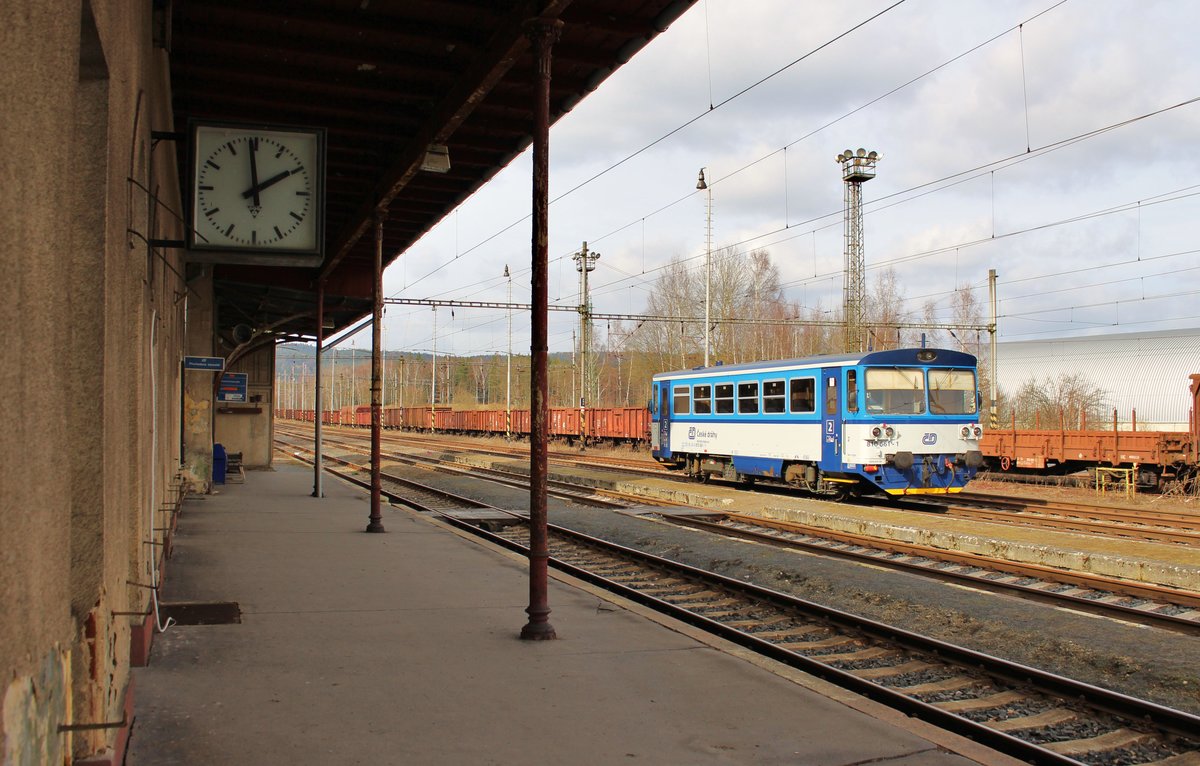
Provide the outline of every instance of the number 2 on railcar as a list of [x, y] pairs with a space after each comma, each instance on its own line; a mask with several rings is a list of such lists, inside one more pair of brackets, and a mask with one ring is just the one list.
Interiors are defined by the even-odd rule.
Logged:
[[976, 357], [946, 349], [918, 348], [711, 367], [655, 374], [652, 381], [651, 450], [656, 461], [705, 482], [712, 476], [749, 483], [760, 480], [786, 483], [820, 495], [947, 493], [961, 491], [982, 464]]

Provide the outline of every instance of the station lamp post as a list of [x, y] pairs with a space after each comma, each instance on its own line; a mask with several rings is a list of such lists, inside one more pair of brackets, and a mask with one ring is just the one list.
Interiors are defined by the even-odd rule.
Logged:
[[706, 210], [706, 244], [705, 267], [705, 316], [704, 339], [704, 366], [708, 367], [710, 363], [710, 344], [711, 320], [710, 316], [711, 296], [711, 261], [712, 239], [712, 201], [711, 188], [707, 185], [704, 174], [705, 168], [702, 167], [699, 172], [699, 176], [696, 188], [700, 190], [705, 190], [707, 199]]

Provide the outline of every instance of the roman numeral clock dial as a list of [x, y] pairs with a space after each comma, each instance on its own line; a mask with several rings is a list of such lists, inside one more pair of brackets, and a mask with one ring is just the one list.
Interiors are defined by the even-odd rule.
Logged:
[[241, 253], [316, 254], [322, 251], [323, 191], [323, 133], [315, 130], [250, 128], [214, 125], [195, 125], [193, 137], [193, 187], [190, 246], [193, 250]]

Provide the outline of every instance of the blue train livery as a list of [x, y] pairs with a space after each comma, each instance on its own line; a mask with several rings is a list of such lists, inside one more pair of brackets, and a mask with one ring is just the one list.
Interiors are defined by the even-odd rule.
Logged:
[[655, 374], [651, 407], [651, 454], [661, 463], [703, 481], [713, 477], [752, 483], [758, 480], [781, 482], [823, 495], [951, 493], [961, 491], [982, 464], [979, 392], [975, 356], [947, 349], [914, 348], [711, 367]]

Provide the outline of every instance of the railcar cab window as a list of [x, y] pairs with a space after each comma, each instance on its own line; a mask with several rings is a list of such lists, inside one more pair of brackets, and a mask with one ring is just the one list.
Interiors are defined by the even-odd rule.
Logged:
[[794, 414], [809, 414], [815, 412], [815, 378], [792, 378], [790, 382], [790, 411]]
[[858, 412], [859, 408], [858, 400], [857, 371], [852, 369], [847, 371], [846, 376], [846, 409], [850, 412]]
[[759, 384], [756, 382], [743, 382], [738, 384], [738, 410], [739, 414], [757, 414], [759, 410], [758, 391], [759, 393]]
[[934, 414], [949, 414], [954, 415], [975, 414], [977, 410], [976, 380], [974, 371], [969, 369], [931, 369], [928, 371], [930, 412]]
[[695, 385], [693, 392], [694, 396], [693, 407], [694, 414], [711, 414], [711, 385]]
[[690, 410], [689, 404], [690, 396], [689, 387], [685, 385], [673, 387], [673, 414], [689, 414]]
[[867, 406], [868, 413], [894, 415], [921, 414], [925, 412], [925, 378], [923, 370], [919, 368], [868, 368], [865, 374]]
[[717, 414], [731, 414], [734, 412], [733, 401], [733, 383], [718, 383], [715, 387], [715, 402]]
[[772, 380], [763, 382], [763, 413], [781, 413], [785, 412], [785, 382], [782, 380]]

